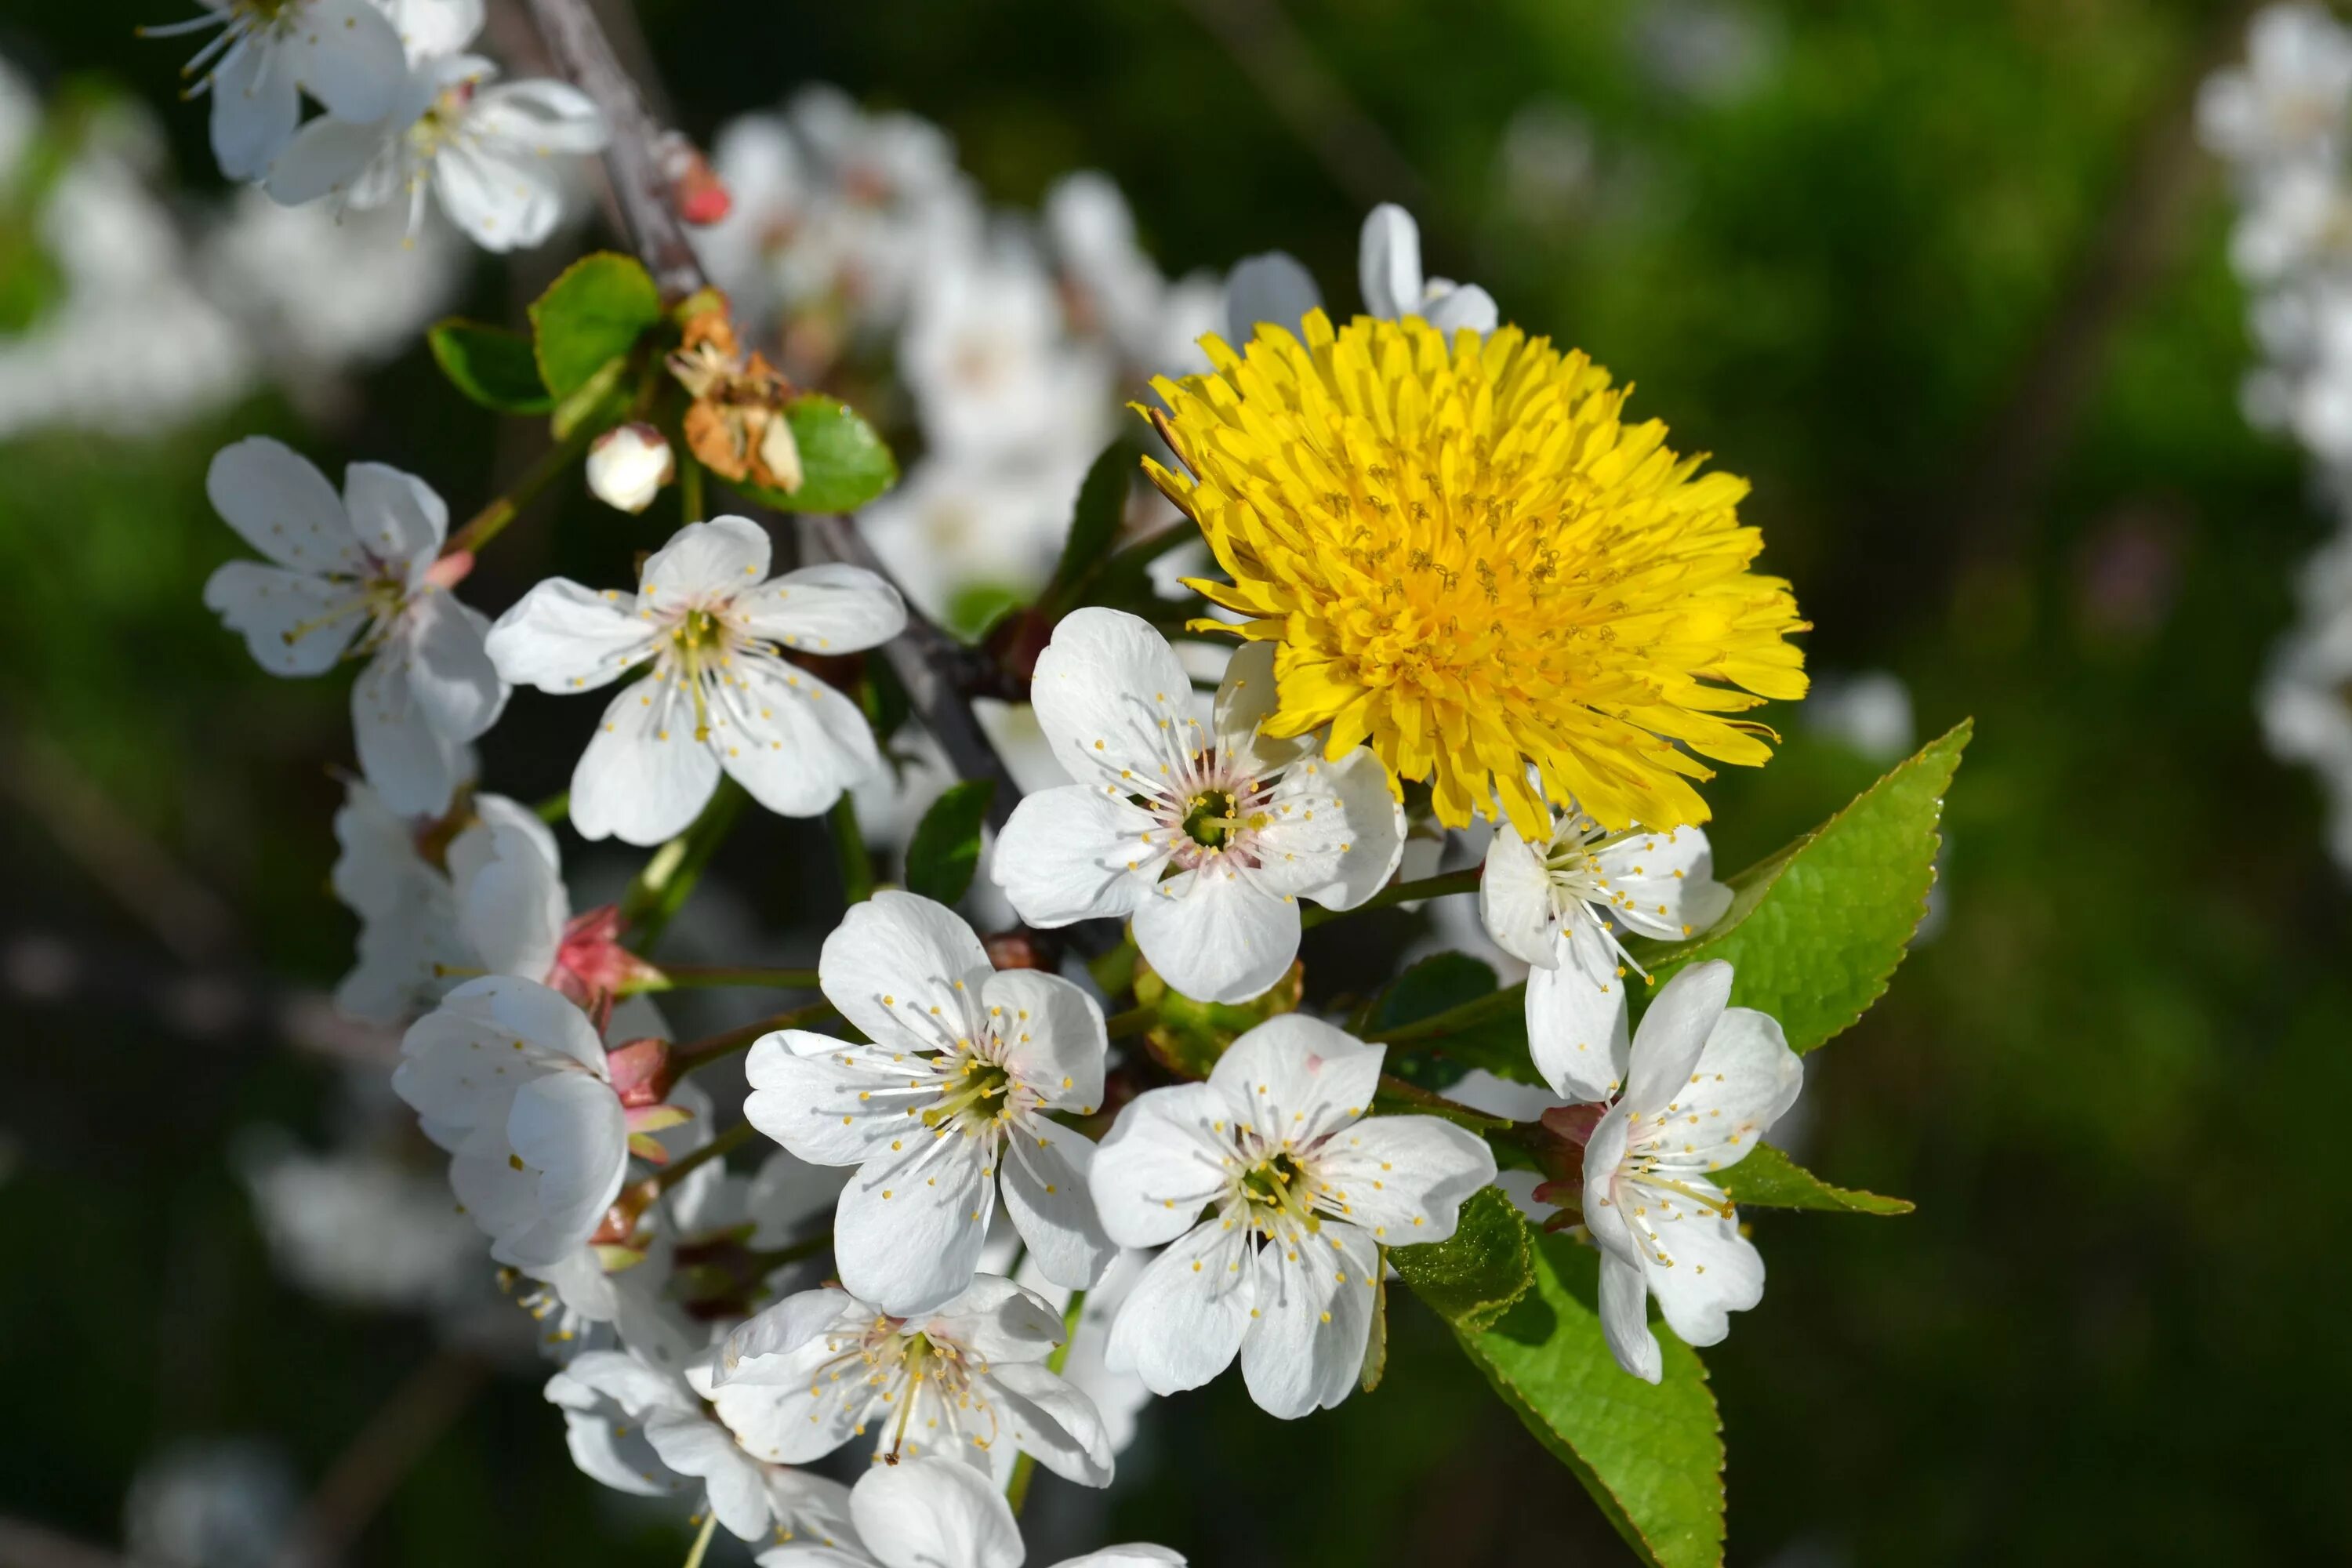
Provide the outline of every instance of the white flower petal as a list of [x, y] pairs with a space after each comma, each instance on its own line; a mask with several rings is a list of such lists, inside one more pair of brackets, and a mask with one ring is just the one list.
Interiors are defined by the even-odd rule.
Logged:
[[1612, 1099], [1624, 1079], [1629, 1054], [1629, 1011], [1625, 982], [1611, 969], [1598, 981], [1591, 972], [1596, 957], [1605, 964], [1597, 927], [1576, 938], [1555, 941], [1556, 963], [1529, 971], [1524, 1005], [1532, 1062], [1548, 1085], [1564, 1099], [1580, 1102], [1600, 1102]]
[[289, 54], [284, 65], [294, 80], [338, 118], [357, 122], [380, 120], [394, 110], [407, 80], [406, 57], [396, 31], [383, 14], [366, 0], [309, 0], [306, 13], [279, 46]]
[[1393, 203], [1382, 203], [1369, 214], [1360, 232], [1359, 281], [1366, 314], [1393, 320], [1419, 312], [1423, 290], [1418, 226], [1407, 211]]
[[488, 618], [443, 592], [429, 589], [410, 606], [399, 633], [385, 646], [387, 655], [396, 649], [405, 659], [407, 681], [421, 719], [445, 740], [462, 742], [478, 737], [493, 725], [502, 711], [509, 690], [487, 652]]
[[1280, 740], [1261, 735], [1259, 727], [1279, 709], [1275, 667], [1276, 643], [1269, 641], [1246, 643], [1232, 652], [1214, 699], [1213, 727], [1219, 751], [1259, 775], [1269, 774], [1309, 756], [1318, 749], [1318, 738], [1312, 734]]
[[1363, 1043], [1333, 1026], [1298, 1012], [1272, 1018], [1239, 1036], [1213, 1068], [1209, 1081], [1234, 1119], [1270, 1138], [1301, 1143], [1331, 1134], [1364, 1115], [1371, 1106], [1385, 1053], [1383, 1047]]
[[1037, 663], [1031, 693], [1035, 714], [1058, 762], [1082, 784], [1125, 768], [1156, 781], [1165, 762], [1192, 751], [1200, 726], [1191, 712], [1191, 684], [1172, 649], [1160, 633], [1136, 616], [1100, 607], [1085, 607], [1062, 619]]
[[1133, 913], [1132, 933], [1145, 959], [1176, 991], [1200, 1001], [1240, 1003], [1261, 994], [1283, 977], [1296, 956], [1303, 926], [1296, 901], [1262, 889], [1254, 876], [1239, 872], [1221, 862], [1213, 862], [1158, 883]]
[[232, 561], [216, 569], [205, 584], [204, 602], [232, 630], [243, 635], [256, 661], [272, 674], [291, 677], [314, 676], [332, 668], [368, 622], [364, 590], [353, 583], [248, 561]]
[[1097, 1149], [1088, 1174], [1095, 1203], [1107, 1233], [1123, 1247], [1145, 1247], [1164, 1245], [1190, 1229], [1203, 1207], [1225, 1189], [1227, 1178], [1221, 1156], [1228, 1142], [1214, 1129], [1231, 1116], [1223, 1097], [1209, 1084], [1194, 1083], [1147, 1090], [1125, 1107]]
[[1237, 1220], [1230, 1226], [1213, 1217], [1179, 1237], [1147, 1268], [1114, 1321], [1106, 1358], [1114, 1370], [1133, 1370], [1156, 1394], [1167, 1395], [1204, 1385], [1229, 1366], [1241, 1347], [1258, 1290], [1246, 1224]]
[[1225, 281], [1225, 315], [1227, 342], [1237, 348], [1247, 344], [1261, 324], [1272, 324], [1297, 335], [1306, 314], [1322, 305], [1320, 292], [1311, 274], [1294, 258], [1283, 252], [1270, 252], [1244, 258], [1233, 268]]
[[1091, 1289], [1118, 1250], [1104, 1232], [1089, 1189], [1088, 1173], [1096, 1150], [1081, 1134], [1038, 1118], [1011, 1131], [1003, 1158], [1002, 1197], [1013, 1225], [1047, 1280], [1073, 1289]]
[[478, 135], [505, 143], [504, 150], [520, 157], [544, 157], [554, 153], [588, 154], [602, 151], [608, 138], [603, 118], [593, 100], [570, 84], [549, 79], [528, 79], [496, 85], [478, 93], [467, 120], [467, 129]]
[[352, 688], [351, 703], [354, 745], [362, 772], [389, 808], [407, 817], [437, 817], [447, 810], [457, 788], [470, 773], [470, 752], [463, 739], [446, 735], [430, 722], [412, 683], [404, 647], [389, 641], [368, 664]]
[[278, 564], [303, 573], [365, 574], [368, 563], [339, 496], [317, 468], [276, 439], [250, 437], [224, 447], [213, 458], [206, 475], [206, 495], [216, 511], [250, 544]]
[[711, 743], [724, 770], [766, 808], [780, 815], [803, 817], [822, 815], [850, 787], [881, 773], [883, 764], [868, 722], [860, 707], [813, 674], [764, 655], [736, 655], [732, 676], [723, 676], [712, 703]]
[[1480, 915], [1486, 932], [1504, 951], [1538, 969], [1549, 969], [1559, 961], [1555, 948], [1560, 920], [1540, 850], [1528, 843], [1507, 819], [1496, 826], [1486, 856], [1479, 889]]
[[294, 134], [300, 114], [299, 85], [285, 61], [270, 58], [275, 51], [248, 38], [232, 46], [220, 58], [211, 77], [210, 143], [224, 178], [240, 182], [260, 179]]
[[[884, 1152], [893, 1138], [919, 1137], [928, 1145], [931, 1133], [906, 1113], [908, 1105], [927, 1106], [937, 1099], [939, 1079], [930, 1060], [919, 1057], [894, 1063], [887, 1053], [870, 1047], [852, 1047], [820, 1035], [792, 1031], [764, 1037], [751, 1047], [745, 1072], [752, 1091], [744, 1103], [745, 1115], [755, 1127], [799, 1158], [821, 1165], [859, 1164]], [[907, 1093], [912, 1084], [924, 1086], [918, 1094]]]
[[1642, 1267], [1606, 1251], [1600, 1260], [1598, 1306], [1604, 1339], [1622, 1369], [1654, 1384], [1662, 1381], [1662, 1350], [1647, 1324], [1647, 1289]]
[[1101, 1007], [1078, 985], [1059, 976], [1034, 970], [1013, 970], [991, 973], [981, 985], [981, 1000], [1004, 1047], [1003, 1060], [1015, 1076], [1035, 1089], [1051, 1108], [1089, 1113], [1101, 1104], [1108, 1042]]
[[1358, 748], [1336, 763], [1310, 758], [1285, 771], [1269, 801], [1276, 818], [1257, 836], [1265, 868], [1260, 878], [1269, 889], [1311, 900], [1336, 910], [1352, 909], [1386, 885], [1402, 858], [1404, 832], [1402, 810], [1392, 796], [1384, 766], [1368, 748]]
[[1150, 841], [1155, 819], [1108, 786], [1067, 785], [1031, 794], [1019, 803], [996, 844], [990, 873], [1024, 921], [1053, 929], [1084, 919], [1128, 916], [1147, 898], [1169, 851], [1165, 845]]
[[[357, 192], [362, 184], [374, 184], [364, 178], [380, 160], [390, 161], [403, 128], [384, 121], [353, 122], [320, 115], [302, 126], [269, 165], [265, 188], [271, 198], [284, 206], [302, 205], [339, 193]], [[354, 199], [354, 205], [372, 205]]]
[[787, 573], [741, 595], [736, 601], [737, 612], [753, 634], [806, 652], [840, 654], [873, 647], [903, 632], [908, 619], [904, 604], [896, 589], [871, 571], [833, 562]]
[[594, 840], [612, 836], [630, 844], [651, 847], [677, 835], [694, 821], [717, 786], [721, 766], [711, 747], [695, 739], [696, 718], [690, 696], [678, 682], [657, 674], [634, 683], [614, 695], [573, 773], [570, 802], [571, 821], [583, 837]]
[[1760, 1253], [1739, 1231], [1736, 1217], [1690, 1214], [1658, 1226], [1657, 1247], [1644, 1252], [1642, 1275], [1674, 1332], [1691, 1346], [1703, 1347], [1719, 1343], [1728, 1333], [1730, 1311], [1748, 1310], [1761, 1302], [1766, 1271]]
[[947, 1049], [969, 1036], [979, 990], [994, 970], [972, 929], [952, 911], [930, 900], [887, 889], [851, 909], [824, 943], [818, 965], [824, 994], [844, 1016], [874, 1041], [887, 1045], [903, 1041], [920, 1050]]
[[1434, 1243], [1454, 1235], [1461, 1204], [1496, 1177], [1496, 1161], [1485, 1141], [1462, 1127], [1433, 1116], [1385, 1115], [1363, 1120], [1327, 1142], [1315, 1163], [1318, 1179], [1344, 1196], [1346, 1219], [1388, 1245]]
[[871, 1469], [851, 1491], [851, 1514], [867, 1551], [886, 1568], [1019, 1568], [1026, 1552], [1011, 1510], [990, 1479], [962, 1464], [947, 1459], [921, 1458]]
[[1486, 290], [1476, 285], [1464, 285], [1454, 288], [1433, 300], [1420, 305], [1414, 310], [1433, 328], [1450, 338], [1465, 327], [1484, 336], [1494, 332], [1499, 324], [1499, 307]]
[[861, 1167], [844, 1190], [835, 1217], [835, 1253], [842, 1283], [852, 1293], [897, 1317], [929, 1310], [954, 1299], [971, 1285], [995, 1206], [996, 1184], [985, 1144], [949, 1126], [931, 1131], [911, 1118], [904, 1152], [883, 1153]]
[[722, 516], [707, 521], [688, 523], [645, 562], [640, 581], [640, 608], [674, 611], [684, 607], [687, 602], [715, 594], [735, 595], [750, 590], [768, 576], [772, 547], [764, 529], [740, 516]]
[[437, 555], [446, 534], [447, 512], [443, 500], [420, 479], [382, 464], [360, 461], [346, 466], [342, 504], [354, 539], [375, 559], [421, 571]]
[[1316, 1233], [1299, 1228], [1267, 1244], [1256, 1255], [1255, 1315], [1240, 1348], [1244, 1377], [1254, 1402], [1276, 1418], [1294, 1419], [1343, 1401], [1359, 1378], [1370, 1322], [1377, 1253], [1370, 1237], [1352, 1226], [1328, 1222]]
[[1100, 1487], [1111, 1484], [1114, 1455], [1100, 1414], [1086, 1395], [1058, 1375], [1037, 1363], [993, 1363], [987, 1379], [996, 1394], [1013, 1445], [1055, 1474], [1083, 1486]]
[[1733, 980], [1732, 965], [1720, 960], [1691, 964], [1664, 984], [1644, 1012], [1633, 1043], [1623, 1102], [1632, 1111], [1646, 1117], [1660, 1113], [1675, 1097], [1696, 1067], [1727, 1004]]
[[[579, 1072], [544, 1074], [516, 1093], [506, 1130], [515, 1154], [539, 1173], [538, 1200], [551, 1229], [572, 1235], [574, 1247], [587, 1238], [618, 1194], [628, 1163], [626, 1116], [611, 1087]], [[525, 1261], [555, 1261], [553, 1257]]]
[[601, 688], [654, 654], [659, 632], [635, 611], [632, 602], [616, 593], [598, 593], [563, 578], [543, 580], [498, 618], [487, 637], [487, 648], [503, 679], [556, 694]]
[[1713, 878], [1711, 847], [1703, 827], [1684, 826], [1664, 832], [1636, 832], [1599, 852], [1598, 859], [1612, 892], [1619, 896], [1611, 910], [1612, 916], [1644, 935], [1675, 942], [1706, 931], [1730, 910], [1732, 890]]

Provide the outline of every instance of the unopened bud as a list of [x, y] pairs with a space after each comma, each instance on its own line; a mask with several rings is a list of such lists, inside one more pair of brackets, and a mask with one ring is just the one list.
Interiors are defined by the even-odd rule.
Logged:
[[658, 429], [642, 422], [618, 426], [599, 435], [591, 445], [586, 462], [587, 479], [592, 492], [611, 507], [635, 514], [646, 510], [659, 490], [676, 477], [675, 454]]
[[611, 1083], [623, 1106], [631, 1110], [661, 1105], [672, 1084], [669, 1045], [658, 1038], [639, 1038], [608, 1052], [606, 1059]]

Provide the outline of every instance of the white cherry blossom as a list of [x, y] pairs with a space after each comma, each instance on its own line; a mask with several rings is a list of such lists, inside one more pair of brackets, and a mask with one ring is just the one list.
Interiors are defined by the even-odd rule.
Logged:
[[400, 96], [381, 117], [365, 122], [324, 116], [303, 127], [270, 165], [266, 189], [281, 205], [298, 205], [332, 196], [349, 208], [369, 209], [404, 200], [414, 232], [428, 189], [453, 225], [487, 249], [504, 251], [537, 246], [551, 233], [564, 211], [564, 169], [556, 155], [593, 153], [604, 146], [607, 132], [593, 102], [570, 85], [550, 79], [496, 83], [497, 67], [478, 56], [457, 55], [425, 60], [407, 72]]
[[1480, 912], [1487, 932], [1503, 950], [1530, 964], [1524, 1007], [1534, 1064], [1555, 1092], [1571, 1100], [1600, 1101], [1615, 1093], [1625, 1073], [1628, 1014], [1625, 976], [1639, 970], [1622, 947], [1620, 929], [1664, 941], [1682, 941], [1716, 924], [1731, 907], [1732, 891], [1713, 878], [1710, 845], [1703, 829], [1693, 826], [1610, 833], [1579, 810], [1555, 811], [1552, 835], [1543, 846], [1531, 845], [1507, 821], [1496, 827], [1480, 882]]
[[835, 1480], [760, 1460], [746, 1449], [707, 1404], [709, 1376], [707, 1364], [689, 1369], [685, 1377], [653, 1366], [625, 1351], [595, 1350], [575, 1356], [548, 1385], [548, 1398], [564, 1407], [572, 1455], [583, 1472], [610, 1487], [644, 1495], [673, 1495], [701, 1482], [705, 1505], [730, 1531], [746, 1542], [853, 1550], [860, 1543], [848, 1510], [848, 1490]]
[[1062, 1315], [1038, 1297], [1000, 1276], [978, 1275], [962, 1295], [933, 1310], [910, 1316], [890, 1315], [837, 1288], [812, 1290], [785, 1299], [732, 1331], [720, 1352], [714, 1399], [720, 1417], [760, 1458], [781, 1463], [812, 1462], [860, 1436], [871, 1436], [877, 1465], [930, 1454], [954, 1458], [1003, 1479], [1016, 1452], [1027, 1452], [1054, 1473], [1083, 1485], [1107, 1486], [1112, 1476], [1112, 1447], [1101, 1417], [1089, 1399], [1045, 1364], [1063, 1338]]
[[1728, 1312], [1753, 1308], [1762, 1298], [1765, 1266], [1714, 1175], [1746, 1157], [1801, 1089], [1803, 1068], [1776, 1021], [1759, 1011], [1728, 1005], [1733, 966], [1708, 961], [1692, 965], [1669, 981], [1652, 1002], [1633, 1039], [1626, 1090], [1597, 1123], [1585, 1150], [1583, 1210], [1587, 1230], [1601, 1250], [1600, 1310], [1605, 1337], [1621, 1367], [1654, 1384], [1662, 1378], [1661, 1351], [1646, 1322], [1645, 1302], [1654, 1294], [1675, 1333], [1694, 1347], [1718, 1343], [1728, 1332]]
[[593, 591], [563, 578], [541, 582], [489, 631], [489, 654], [509, 679], [558, 694], [604, 688], [642, 665], [649, 672], [614, 695], [573, 773], [570, 805], [572, 824], [584, 837], [654, 846], [685, 829], [709, 798], [723, 770], [767, 808], [786, 816], [814, 816], [882, 765], [868, 723], [856, 703], [782, 657], [786, 650], [835, 656], [871, 647], [897, 635], [906, 622], [898, 594], [871, 572], [829, 563], [769, 577], [770, 539], [757, 524], [738, 516], [688, 525], [645, 562], [636, 595]]
[[[1026, 1552], [1014, 1515], [1002, 1492], [979, 1472], [944, 1458], [923, 1458], [870, 1470], [850, 1493], [849, 1510], [863, 1543], [859, 1550], [794, 1543], [760, 1553], [761, 1568], [1022, 1568]], [[1131, 1543], [1106, 1548], [1062, 1562], [1055, 1568], [1148, 1568], [1185, 1563], [1181, 1553], [1151, 1543]]]
[[356, 747], [363, 772], [388, 808], [404, 816], [435, 816], [446, 811], [467, 765], [467, 742], [487, 731], [502, 711], [509, 692], [486, 651], [487, 620], [447, 591], [471, 560], [441, 555], [448, 513], [438, 495], [415, 477], [375, 463], [352, 464], [340, 498], [317, 468], [276, 440], [253, 437], [220, 450], [207, 470], [207, 495], [221, 516], [269, 561], [226, 563], [207, 580], [204, 599], [247, 643], [265, 669], [282, 676], [319, 675], [348, 654], [369, 658], [352, 696]]
[[1032, 794], [1017, 806], [997, 846], [990, 872], [1025, 921], [1050, 929], [1091, 917], [1129, 918], [1142, 955], [1181, 994], [1204, 1000], [1238, 1003], [1266, 991], [1289, 969], [1301, 936], [1300, 898], [1342, 910], [1365, 901], [1386, 882], [1402, 853], [1402, 818], [1378, 759], [1360, 747], [1336, 763], [1323, 760], [1318, 735], [1275, 741], [1260, 731], [1276, 704], [1271, 643], [1250, 643], [1234, 655], [1207, 728], [1193, 717], [1189, 677], [1166, 640], [1146, 622], [1120, 611], [1087, 607], [1063, 619], [1036, 665], [1032, 702], [1056, 758], [1078, 784]]
[[995, 971], [972, 930], [949, 909], [913, 895], [887, 890], [853, 908], [823, 946], [818, 973], [825, 998], [873, 1044], [861, 1046], [796, 1029], [765, 1036], [748, 1057], [746, 1118], [795, 1155], [816, 1165], [857, 1165], [836, 1212], [835, 1247], [842, 1282], [852, 1294], [898, 1316], [931, 1310], [964, 1292], [976, 1270], [1001, 1187], [1008, 1215], [1047, 1278], [1076, 1289], [1091, 1285], [1112, 1256], [1086, 1188], [1094, 1145], [1047, 1113], [1089, 1114], [1101, 1101], [1108, 1039], [1099, 1005], [1070, 981], [1032, 970]]
[[631, 1121], [614, 1087], [604, 1045], [584, 1013], [559, 993], [528, 980], [493, 975], [466, 983], [407, 1031], [393, 1087], [418, 1112], [426, 1135], [452, 1154], [451, 1184], [465, 1210], [493, 1240], [492, 1258], [514, 1266], [551, 1266], [579, 1249], [597, 1228], [618, 1193], [626, 1172]]
[[1095, 1160], [1094, 1193], [1105, 1230], [1123, 1247], [1165, 1247], [1134, 1287], [1111, 1330], [1108, 1365], [1134, 1370], [1161, 1395], [1205, 1384], [1240, 1355], [1245, 1384], [1258, 1405], [1286, 1420], [1339, 1404], [1356, 1386], [1370, 1322], [1379, 1247], [1441, 1241], [1453, 1234], [1461, 1203], [1496, 1174], [1493, 1155], [1476, 1136], [1439, 1118], [1409, 1115], [1367, 1118], [1385, 1052], [1315, 1018], [1291, 1013], [1241, 1035], [1202, 1082], [1150, 1090], [1125, 1108]]
[[195, 91], [211, 93], [211, 143], [223, 174], [233, 181], [258, 177], [295, 134], [304, 90], [338, 116], [369, 121], [387, 113], [396, 99], [404, 70], [401, 39], [383, 13], [366, 0], [200, 0], [205, 14], [185, 22], [139, 29], [144, 37], [173, 37], [215, 27], [221, 29], [189, 62], [183, 74], [199, 78]]

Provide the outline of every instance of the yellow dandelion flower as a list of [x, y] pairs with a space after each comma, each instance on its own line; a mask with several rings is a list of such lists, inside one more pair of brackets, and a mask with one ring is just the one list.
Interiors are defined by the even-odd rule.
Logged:
[[1527, 774], [1531, 763], [1552, 801], [1574, 800], [1607, 826], [1705, 821], [1709, 812], [1689, 781], [1713, 776], [1700, 757], [1751, 765], [1769, 760], [1769, 729], [1723, 716], [1806, 691], [1801, 651], [1785, 638], [1806, 628], [1786, 582], [1748, 572], [1762, 539], [1735, 515], [1748, 484], [1669, 450], [1659, 421], [1628, 425], [1607, 371], [1514, 327], [1447, 340], [1423, 321], [1358, 319], [1339, 331], [1317, 310], [1297, 336], [1269, 325], [1239, 354], [1214, 336], [1204, 340], [1215, 374], [1153, 384], [1173, 416], [1152, 415], [1190, 478], [1146, 460], [1152, 480], [1198, 523], [1230, 582], [1192, 581], [1211, 601], [1249, 617], [1240, 627], [1205, 619], [1193, 626], [1276, 642], [1278, 707], [1267, 732], [1294, 737], [1328, 724], [1331, 759], [1368, 742], [1396, 780], [1429, 780], [1439, 820], [1456, 826], [1501, 805], [1523, 835], [1549, 834], [1549, 816]]

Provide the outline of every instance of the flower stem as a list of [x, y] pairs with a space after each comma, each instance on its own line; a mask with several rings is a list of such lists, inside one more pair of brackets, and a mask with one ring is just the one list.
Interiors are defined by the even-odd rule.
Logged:
[[556, 478], [575, 465], [593, 431], [584, 426], [553, 446], [534, 461], [510, 489], [478, 510], [446, 543], [442, 553], [446, 557], [463, 552], [478, 553], [513, 521], [522, 509]]
[[624, 896], [619, 906], [633, 945], [640, 953], [649, 952], [693, 890], [707, 866], [740, 816], [748, 795], [731, 778], [722, 778], [707, 806], [686, 832], [657, 849]]
[[1347, 915], [1360, 914], [1404, 902], [1476, 890], [1480, 884], [1481, 868], [1474, 868], [1390, 885], [1362, 903], [1346, 910], [1336, 910], [1311, 904], [1302, 910], [1302, 925], [1310, 928]]
[[856, 819], [853, 795], [845, 790], [831, 810], [830, 820], [845, 902], [852, 905], [868, 900], [876, 889], [873, 864]]
[[571, 792], [567, 789], [544, 799], [532, 808], [542, 822], [552, 824], [560, 821], [568, 816]]
[[777, 1247], [752, 1252], [748, 1261], [762, 1277], [777, 1268], [814, 1257], [829, 1247], [834, 1241], [834, 1231], [828, 1229], [803, 1239]]
[[703, 467], [689, 450], [680, 449], [678, 456], [678, 485], [683, 522], [689, 523], [705, 521], [704, 478]]
[[714, 1510], [706, 1513], [700, 1529], [689, 1551], [683, 1568], [701, 1568], [705, 1554], [712, 1539], [717, 1522], [716, 1514]]
[[[1076, 1289], [1071, 1294], [1063, 1314], [1064, 1332], [1061, 1341], [1049, 1354], [1046, 1363], [1047, 1370], [1057, 1376], [1065, 1370], [1071, 1352], [1087, 1292]], [[1035, 1467], [1034, 1457], [1024, 1450], [1018, 1457], [1006, 1488], [1007, 1501], [1016, 1517], [1024, 1506]]]
[[748, 966], [664, 965], [659, 977], [622, 986], [622, 995], [677, 990], [734, 987], [755, 987], [782, 990], [817, 990], [820, 979], [814, 970]]
[[712, 1161], [721, 1159], [730, 1152], [748, 1141], [754, 1130], [749, 1121], [741, 1121], [713, 1136], [710, 1142], [656, 1172], [647, 1181], [656, 1194], [667, 1191], [693, 1171]]
[[674, 1078], [679, 1078], [714, 1061], [720, 1060], [744, 1050], [766, 1034], [818, 1022], [835, 1013], [829, 1003], [820, 1003], [774, 1015], [753, 1023], [701, 1039], [675, 1052], [670, 1058]]
[[1114, 1039], [1127, 1037], [1148, 1031], [1158, 1019], [1158, 1009], [1150, 1006], [1137, 1006], [1111, 1016], [1106, 1021], [1107, 1037]]
[[1511, 1016], [1523, 1009], [1526, 986], [1522, 984], [1500, 989], [1460, 1005], [1383, 1030], [1374, 1031], [1372, 1037], [1391, 1047], [1432, 1042], [1466, 1032], [1495, 1018]]

